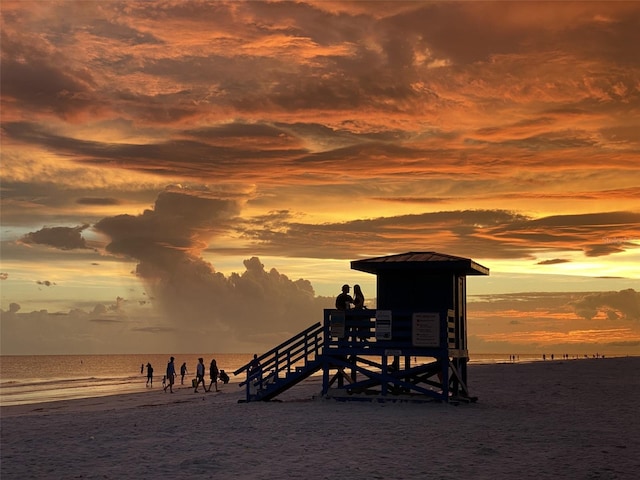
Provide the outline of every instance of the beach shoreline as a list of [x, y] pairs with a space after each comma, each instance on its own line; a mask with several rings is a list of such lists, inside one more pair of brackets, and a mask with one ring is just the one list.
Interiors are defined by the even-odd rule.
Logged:
[[474, 404], [339, 402], [318, 398], [322, 380], [313, 377], [284, 393], [278, 402], [237, 403], [245, 393], [235, 382], [222, 386], [222, 393], [195, 393], [187, 386], [177, 389], [174, 395], [158, 390], [103, 397], [0, 408], [2, 430], [0, 475], [3, 480], [30, 478], [100, 478], [137, 479], [165, 477], [180, 478], [318, 478], [431, 478], [450, 479], [543, 478], [635, 479], [640, 468], [640, 423], [636, 414], [640, 388], [640, 357], [614, 358], [469, 366], [469, 391], [480, 398]]

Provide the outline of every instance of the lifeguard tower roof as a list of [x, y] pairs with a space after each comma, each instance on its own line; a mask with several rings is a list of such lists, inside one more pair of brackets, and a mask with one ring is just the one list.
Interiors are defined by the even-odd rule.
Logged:
[[470, 259], [451, 255], [434, 252], [406, 252], [408, 253], [351, 261], [351, 269], [376, 274], [384, 272], [399, 271], [417, 271], [433, 273], [453, 273], [461, 275], [489, 275], [489, 269], [477, 263]]

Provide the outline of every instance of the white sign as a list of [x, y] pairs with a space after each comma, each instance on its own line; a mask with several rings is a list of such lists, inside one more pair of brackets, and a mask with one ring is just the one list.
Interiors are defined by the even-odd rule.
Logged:
[[375, 332], [375, 336], [376, 340], [390, 340], [392, 331], [392, 312], [389, 310], [376, 310]]
[[412, 322], [412, 342], [414, 346], [425, 347], [440, 347], [440, 314], [436, 312], [420, 312], [418, 313], [413, 313]]

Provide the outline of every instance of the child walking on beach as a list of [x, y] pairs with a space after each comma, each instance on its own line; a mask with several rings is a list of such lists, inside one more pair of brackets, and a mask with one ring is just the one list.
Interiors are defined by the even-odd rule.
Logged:
[[181, 385], [184, 385], [184, 378], [185, 376], [188, 372], [186, 362], [184, 362], [181, 367], [180, 371], [181, 375]]

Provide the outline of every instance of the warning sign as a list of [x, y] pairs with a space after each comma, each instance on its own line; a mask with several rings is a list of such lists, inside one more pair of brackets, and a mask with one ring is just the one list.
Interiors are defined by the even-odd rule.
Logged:
[[412, 342], [414, 346], [425, 347], [440, 347], [440, 315], [436, 312], [420, 312], [413, 314], [412, 323]]
[[389, 310], [376, 310], [375, 332], [375, 336], [376, 340], [390, 340], [392, 337], [392, 312]]

